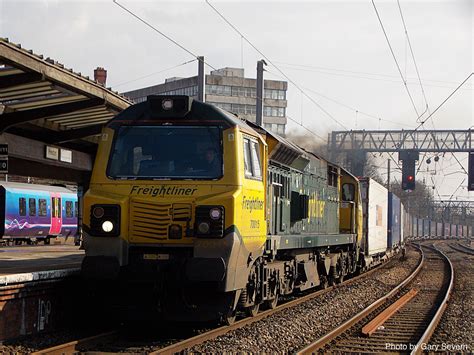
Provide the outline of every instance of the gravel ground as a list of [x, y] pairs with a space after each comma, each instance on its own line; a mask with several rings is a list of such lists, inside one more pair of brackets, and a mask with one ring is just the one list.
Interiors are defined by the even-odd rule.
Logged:
[[[231, 332], [224, 336], [191, 349], [192, 352], [210, 352], [214, 353], [229, 352], [269, 352], [284, 353], [294, 351], [302, 347], [355, 314], [380, 297], [403, 280], [418, 263], [419, 255], [417, 251], [409, 248], [407, 253], [408, 259], [402, 262], [397, 259], [390, 263], [381, 267], [379, 271], [363, 279], [352, 285], [341, 285], [322, 296], [290, 309], [284, 310], [272, 316], [241, 329]], [[24, 354], [48, 347], [96, 334], [90, 330], [65, 330], [49, 334], [43, 334], [29, 337], [0, 345], [0, 354]], [[125, 352], [131, 354], [144, 354], [175, 342], [173, 336], [157, 339], [156, 335], [143, 338], [132, 339], [128, 336], [121, 337], [112, 344], [102, 347], [101, 351]], [[352, 297], [355, 293], [359, 297]]]
[[342, 285], [321, 296], [289, 309], [284, 310], [255, 323], [189, 349], [190, 353], [226, 353], [247, 352], [282, 353], [295, 352], [339, 325], [385, 294], [409, 275], [419, 261], [419, 253], [410, 248], [407, 253], [408, 259], [404, 261], [397, 260], [384, 266], [377, 272], [366, 278], [360, 279], [356, 284]]
[[[436, 245], [449, 257], [453, 265], [455, 274], [454, 289], [445, 312], [429, 343], [430, 345], [439, 346], [438, 350], [451, 351], [474, 352], [474, 336], [473, 332], [474, 326], [474, 280], [473, 276], [474, 270], [474, 257], [454, 250], [449, 247], [446, 242], [440, 242]], [[455, 347], [451, 348], [446, 347], [451, 345]]]
[[86, 337], [95, 334], [89, 330], [76, 330], [69, 329], [65, 330], [61, 330], [54, 332], [48, 332], [30, 336], [11, 341], [6, 341], [2, 344], [0, 344], [0, 354], [10, 354], [14, 355], [19, 354], [26, 354], [57, 345], [70, 341]]

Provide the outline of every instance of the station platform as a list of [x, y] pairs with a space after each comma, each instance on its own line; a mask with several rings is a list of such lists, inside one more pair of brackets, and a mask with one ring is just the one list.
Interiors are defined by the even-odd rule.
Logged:
[[15, 275], [50, 271], [55, 270], [80, 269], [81, 263], [84, 256], [84, 250], [80, 250], [79, 246], [75, 246], [72, 241], [68, 244], [64, 243], [55, 245], [52, 239], [51, 245], [25, 245], [6, 247], [0, 247], [0, 284], [2, 284], [1, 279], [8, 277], [10, 279]]
[[80, 278], [80, 268], [84, 253], [71, 239], [66, 244], [63, 238], [58, 240], [51, 240], [51, 245], [25, 245], [0, 247], [0, 342], [7, 340], [38, 333], [60, 329], [71, 319], [75, 317], [74, 313], [81, 301], [82, 289]]

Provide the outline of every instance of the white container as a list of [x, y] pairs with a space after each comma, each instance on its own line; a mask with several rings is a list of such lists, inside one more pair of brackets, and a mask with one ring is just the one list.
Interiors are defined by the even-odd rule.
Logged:
[[370, 256], [385, 253], [387, 248], [388, 239], [387, 232], [388, 198], [388, 192], [386, 188], [371, 178], [361, 178], [361, 190], [363, 210], [363, 230], [362, 247], [366, 256]]

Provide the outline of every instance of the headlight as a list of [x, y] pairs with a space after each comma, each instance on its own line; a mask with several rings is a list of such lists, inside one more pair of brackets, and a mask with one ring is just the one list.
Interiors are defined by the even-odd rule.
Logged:
[[107, 233], [111, 232], [113, 229], [114, 228], [114, 224], [110, 221], [104, 221], [102, 224], [102, 230]]
[[221, 218], [222, 214], [222, 213], [220, 208], [212, 208], [210, 211], [210, 218], [214, 220], [217, 220]]
[[222, 238], [224, 234], [225, 210], [223, 206], [217, 206], [213, 205], [209, 206], [201, 205], [196, 207], [195, 213], [195, 217], [194, 234], [196, 237], [209, 238]]
[[96, 204], [91, 206], [90, 213], [90, 234], [93, 236], [116, 237], [120, 235], [120, 205], [104, 204]]
[[172, 224], [169, 228], [169, 238], [172, 239], [178, 239], [182, 238], [182, 228], [181, 226], [176, 224]]
[[105, 212], [103, 207], [97, 206], [93, 208], [93, 212], [92, 212], [94, 217], [98, 219], [102, 218], [103, 217]]
[[208, 234], [210, 229], [210, 226], [208, 222], [201, 222], [198, 226], [198, 230], [200, 234]]

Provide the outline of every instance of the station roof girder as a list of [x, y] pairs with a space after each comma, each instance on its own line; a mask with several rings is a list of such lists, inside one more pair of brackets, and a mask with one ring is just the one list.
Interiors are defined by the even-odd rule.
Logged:
[[[54, 167], [51, 173], [54, 177], [54, 168], [69, 169], [84, 172], [90, 172], [97, 140], [94, 136], [100, 134], [103, 125], [118, 113], [134, 103], [129, 99], [91, 79], [78, 73], [51, 59], [24, 49], [18, 44], [11, 43], [8, 39], [0, 38], [0, 141], [12, 144], [12, 158], [24, 164], [29, 161]], [[55, 144], [73, 150], [73, 164], [45, 159], [44, 152], [47, 144]], [[21, 149], [21, 144], [28, 144], [38, 151]], [[23, 166], [20, 170], [26, 170]]]

